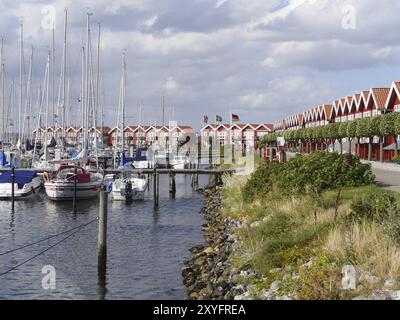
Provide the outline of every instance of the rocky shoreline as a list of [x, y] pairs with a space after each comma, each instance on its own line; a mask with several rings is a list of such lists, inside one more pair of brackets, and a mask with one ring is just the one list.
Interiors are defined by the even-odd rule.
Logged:
[[[245, 227], [245, 222], [226, 217], [222, 212], [222, 187], [216, 186], [201, 190], [205, 196], [205, 204], [202, 211], [207, 221], [202, 228], [205, 238], [205, 245], [197, 246], [190, 249], [193, 255], [191, 259], [185, 262], [182, 268], [183, 283], [188, 289], [187, 300], [249, 300], [253, 299], [268, 300], [293, 300], [293, 292], [282, 295], [278, 293], [285, 279], [299, 277], [298, 273], [292, 271], [289, 265], [285, 270], [272, 269], [270, 273], [283, 274], [282, 280], [278, 279], [271, 284], [268, 289], [258, 289], [254, 284], [256, 279], [262, 280], [265, 278], [248, 269], [237, 269], [232, 266], [229, 259], [231, 253], [240, 247], [240, 240], [236, 235], [238, 229]], [[384, 281], [365, 272], [361, 268], [350, 266], [343, 266], [342, 273], [342, 292], [353, 292], [354, 296], [353, 300], [400, 300], [400, 285], [397, 281], [388, 279]], [[366, 294], [363, 286], [372, 286], [376, 287]], [[301, 267], [310, 268], [313, 264], [313, 260]], [[348, 276], [354, 273], [354, 278]]]
[[207, 221], [202, 229], [207, 243], [203, 246], [196, 246], [190, 249], [193, 254], [193, 258], [184, 263], [182, 270], [183, 282], [188, 289], [188, 300], [232, 300], [238, 295], [243, 294], [244, 288], [239, 284], [240, 271], [231, 266], [229, 260], [229, 256], [238, 244], [238, 240], [234, 234], [236, 229], [242, 226], [241, 222], [225, 217], [221, 211], [222, 205], [222, 188], [218, 186], [214, 187], [203, 189], [205, 197], [205, 205], [202, 211]]

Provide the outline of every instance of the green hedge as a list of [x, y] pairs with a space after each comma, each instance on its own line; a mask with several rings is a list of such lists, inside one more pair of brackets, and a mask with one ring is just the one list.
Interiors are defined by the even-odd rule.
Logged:
[[269, 192], [274, 191], [285, 196], [291, 196], [297, 194], [309, 194], [315, 196], [320, 195], [323, 191], [345, 187], [353, 187], [371, 184], [374, 180], [370, 165], [363, 165], [358, 158], [354, 158], [350, 163], [345, 156], [335, 153], [321, 152], [317, 152], [309, 155], [300, 155], [286, 163], [263, 164], [255, 171], [245, 186], [243, 193], [246, 201], [250, 202], [258, 198], [262, 200]]
[[286, 131], [282, 133], [274, 133], [266, 135], [261, 138], [260, 145], [265, 146], [276, 143], [278, 136], [283, 136], [288, 141], [310, 140], [327, 139], [356, 138], [379, 136], [400, 135], [400, 113], [396, 112], [386, 114], [378, 115], [373, 117], [358, 119], [351, 121], [340, 123], [334, 123], [323, 126], [308, 128], [303, 128], [293, 131]]

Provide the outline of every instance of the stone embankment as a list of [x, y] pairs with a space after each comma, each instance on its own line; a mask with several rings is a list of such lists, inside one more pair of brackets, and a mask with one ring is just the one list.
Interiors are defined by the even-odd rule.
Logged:
[[232, 300], [236, 296], [245, 292], [243, 286], [238, 285], [240, 277], [240, 271], [232, 267], [229, 261], [229, 257], [231, 253], [238, 245], [238, 240], [234, 233], [236, 229], [242, 227], [242, 223], [225, 217], [221, 211], [222, 203], [222, 192], [221, 187], [204, 188], [205, 200], [205, 205], [202, 211], [208, 221], [203, 227], [205, 239], [205, 246], [197, 246], [192, 248], [193, 258], [185, 263], [182, 269], [183, 282], [188, 289], [188, 299], [193, 300]]
[[[276, 269], [270, 270], [270, 274], [281, 274], [283, 278], [278, 278], [266, 289], [260, 289], [254, 284], [262, 282], [265, 278], [251, 270], [249, 266], [236, 269], [231, 264], [230, 256], [240, 247], [241, 243], [237, 230], [246, 227], [246, 223], [226, 217], [222, 211], [222, 187], [213, 187], [202, 190], [205, 196], [205, 205], [202, 211], [207, 221], [203, 228], [205, 239], [205, 246], [196, 246], [190, 249], [193, 255], [192, 259], [184, 263], [182, 270], [183, 281], [188, 290], [188, 300], [250, 300], [254, 299], [265, 300], [290, 300], [294, 298], [292, 293], [281, 294], [282, 285], [285, 281], [298, 278], [299, 274], [289, 266], [283, 269]], [[381, 279], [357, 267], [348, 265], [342, 267], [342, 284], [341, 291], [349, 293], [353, 300], [400, 300], [400, 283], [391, 279]], [[313, 265], [313, 261], [309, 261], [301, 267], [310, 269]], [[266, 221], [251, 223], [250, 228], [258, 226]]]

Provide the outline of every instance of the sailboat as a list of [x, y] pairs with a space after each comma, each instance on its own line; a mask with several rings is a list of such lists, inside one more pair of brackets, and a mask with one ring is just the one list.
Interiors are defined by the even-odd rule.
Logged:
[[[91, 98], [93, 94], [91, 62], [90, 17], [89, 12], [87, 15], [87, 37], [86, 50], [82, 49], [82, 68], [84, 81], [83, 88], [84, 97], [82, 105], [83, 140], [82, 149], [76, 156], [69, 160], [60, 160], [61, 164], [55, 176], [51, 178], [49, 174], [45, 174], [45, 187], [46, 193], [49, 199], [57, 201], [62, 200], [72, 200], [75, 195], [77, 199], [87, 199], [96, 197], [99, 193], [103, 185], [103, 177], [99, 172], [93, 173], [89, 172], [83, 167], [88, 161], [90, 157], [89, 150], [89, 119], [95, 112], [93, 102]], [[62, 75], [65, 77], [65, 67]], [[66, 81], [62, 81], [64, 87]], [[66, 40], [63, 44], [66, 45]], [[65, 106], [65, 101], [62, 105]]]
[[[145, 191], [147, 188], [147, 181], [145, 175], [135, 175], [132, 171], [132, 167], [130, 164], [127, 168], [125, 161], [124, 147], [124, 123], [125, 111], [126, 89], [126, 59], [125, 52], [123, 52], [122, 59], [122, 64], [120, 88], [119, 103], [119, 108], [118, 112], [120, 119], [117, 120], [120, 121], [121, 145], [120, 164], [119, 169], [122, 170], [120, 174], [111, 185], [111, 191], [112, 199], [119, 201], [143, 200]], [[118, 149], [116, 145], [116, 153]]]
[[18, 200], [21, 199], [26, 199], [31, 196], [36, 194], [39, 191], [43, 184], [43, 180], [35, 171], [21, 170], [14, 170], [15, 177], [12, 177], [12, 171], [6, 171], [0, 174], [0, 200], [8, 200], [12, 198], [13, 190], [13, 183], [14, 185], [14, 198]]

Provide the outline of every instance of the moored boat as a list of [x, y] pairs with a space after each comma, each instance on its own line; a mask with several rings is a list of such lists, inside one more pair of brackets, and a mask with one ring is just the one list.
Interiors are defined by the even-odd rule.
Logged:
[[34, 171], [24, 170], [15, 170], [15, 175], [13, 179], [12, 175], [12, 171], [7, 171], [3, 172], [0, 176], [0, 200], [8, 200], [12, 198], [12, 186], [14, 180], [14, 199], [25, 199], [36, 194], [39, 191], [43, 184], [42, 178]]
[[[82, 167], [74, 165], [62, 165], [59, 169], [54, 178], [50, 178], [48, 174], [45, 174], [45, 188], [48, 198], [55, 201], [68, 200], [73, 200], [75, 193], [75, 185], [76, 187], [76, 199], [88, 199], [96, 197], [101, 190], [103, 183], [103, 178], [101, 174], [97, 173], [90, 173], [85, 171]], [[76, 177], [75, 174], [75, 169], [76, 171]]]
[[147, 180], [145, 175], [135, 174], [128, 171], [124, 171], [119, 178], [115, 179], [115, 180], [111, 185], [111, 192], [112, 200], [117, 201], [137, 201], [144, 200], [144, 195], [147, 188]]

